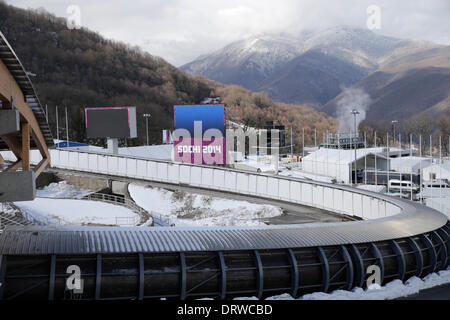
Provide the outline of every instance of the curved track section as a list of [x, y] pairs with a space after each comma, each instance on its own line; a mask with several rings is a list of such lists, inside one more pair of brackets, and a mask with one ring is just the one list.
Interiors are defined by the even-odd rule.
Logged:
[[[369, 265], [379, 265], [381, 272], [381, 280], [383, 284], [396, 279], [405, 280], [412, 276], [423, 277], [432, 272], [446, 268], [449, 263], [449, 241], [450, 224], [436, 231], [411, 237], [386, 241], [357, 244], [269, 249], [239, 249], [233, 245], [233, 239], [244, 238], [238, 231], [230, 228], [229, 245], [224, 245], [225, 249], [208, 251], [194, 244], [203, 242], [195, 236], [202, 231], [194, 230], [175, 230], [173, 236], [190, 233], [189, 239], [193, 244], [189, 251], [178, 250], [183, 247], [181, 236], [175, 243], [170, 237], [163, 236], [166, 231], [108, 230], [87, 230], [82, 228], [63, 231], [52, 231], [47, 228], [34, 228], [7, 232], [5, 238], [16, 251], [3, 252], [0, 273], [1, 282], [5, 284], [0, 290], [0, 298], [5, 299], [149, 299], [163, 298], [188, 299], [204, 297], [223, 299], [244, 296], [254, 296], [262, 298], [288, 292], [294, 297], [317, 291], [329, 292], [339, 289], [349, 290], [354, 287], [364, 287], [367, 277], [366, 270]], [[67, 268], [70, 264], [79, 266], [84, 283], [83, 294], [77, 294], [66, 290]], [[166, 250], [162, 252], [153, 252], [147, 245], [157, 243]], [[97, 246], [97, 252], [87, 254], [79, 249]], [[202, 241], [208, 241], [207, 235]]]
[[[188, 299], [203, 297], [225, 299], [240, 296], [255, 296], [261, 298], [287, 292], [296, 297], [309, 292], [364, 287], [367, 279], [367, 266], [379, 265], [383, 284], [396, 279], [405, 280], [414, 275], [422, 277], [430, 273], [444, 269], [449, 265], [450, 227], [446, 216], [430, 208], [408, 201], [348, 187], [276, 176], [249, 173], [221, 168], [181, 164], [137, 158], [103, 155], [74, 151], [52, 150], [53, 165], [60, 168], [89, 172], [100, 172], [107, 175], [186, 185], [197, 188], [212, 189], [306, 205], [365, 218], [355, 222], [256, 227], [154, 228], [62, 228], [40, 227], [8, 228], [0, 237], [0, 280], [4, 285], [0, 287], [0, 298], [5, 299], [25, 298], [56, 299], [138, 299], [165, 298]], [[83, 294], [66, 290], [67, 268], [70, 264], [79, 266], [84, 283]]]

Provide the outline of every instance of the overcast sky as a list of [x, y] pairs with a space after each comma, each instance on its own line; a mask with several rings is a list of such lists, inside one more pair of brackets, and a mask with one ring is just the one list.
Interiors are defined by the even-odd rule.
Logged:
[[450, 0], [438, 0], [417, 1], [409, 0], [341, 0], [337, 1], [311, 0], [111, 0], [6, 0], [7, 3], [24, 8], [37, 8], [42, 7], [58, 16], [68, 17], [67, 8], [71, 5], [77, 5], [81, 11], [81, 24], [109, 38], [124, 41], [133, 45], [138, 45], [152, 54], [160, 56], [176, 66], [189, 62], [202, 54], [214, 51], [233, 41], [257, 34], [283, 32], [294, 34], [303, 29], [312, 29], [344, 25], [367, 28], [367, 20], [369, 16], [366, 11], [369, 5], [377, 5], [381, 10], [381, 29], [376, 32], [403, 38], [427, 40], [450, 45]]

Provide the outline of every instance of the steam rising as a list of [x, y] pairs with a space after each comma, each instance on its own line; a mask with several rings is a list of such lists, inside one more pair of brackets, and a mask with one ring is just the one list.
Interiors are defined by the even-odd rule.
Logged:
[[351, 113], [353, 109], [358, 110], [360, 114], [357, 117], [357, 127], [366, 117], [366, 113], [369, 108], [371, 103], [371, 99], [369, 95], [364, 91], [358, 88], [349, 88], [344, 91], [342, 96], [337, 103], [337, 112], [336, 112], [339, 123], [339, 128], [338, 132], [354, 132], [354, 117]]

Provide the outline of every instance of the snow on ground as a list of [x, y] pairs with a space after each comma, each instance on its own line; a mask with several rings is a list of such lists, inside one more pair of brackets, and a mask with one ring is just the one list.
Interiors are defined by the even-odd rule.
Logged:
[[6, 214], [8, 215], [15, 216], [18, 211], [18, 210], [12, 207], [7, 203], [0, 203], [0, 213]]
[[153, 159], [168, 160], [173, 160], [173, 150], [174, 152], [173, 144], [169, 144], [165, 145], [159, 145], [143, 146], [133, 147], [119, 148], [118, 152], [121, 155], [140, 157]]
[[[149, 146], [127, 147], [122, 147], [118, 149], [118, 153], [121, 155], [139, 157], [151, 159], [168, 160], [173, 160], [173, 144], [168, 144], [166, 145], [153, 145]], [[69, 149], [75, 150], [86, 151], [90, 151], [98, 153], [108, 153], [108, 149], [89, 145], [90, 146], [72, 147]]]
[[[400, 279], [392, 281], [383, 286], [373, 285], [366, 289], [356, 288], [351, 291], [341, 290], [337, 290], [329, 294], [321, 292], [318, 292], [301, 296], [298, 300], [389, 300], [413, 295], [419, 293], [419, 291], [450, 283], [450, 266], [448, 269], [440, 272], [431, 274], [422, 279], [415, 277], [410, 278], [403, 284]], [[286, 293], [281, 295], [273, 296], [266, 299], [267, 300], [295, 300], [292, 296]], [[234, 300], [257, 300], [257, 297], [241, 297]]]
[[57, 183], [52, 183], [45, 187], [41, 189], [36, 190], [36, 197], [45, 198], [65, 198], [78, 199], [82, 198], [87, 195], [93, 193], [93, 191], [87, 190], [83, 190], [75, 186], [69, 184], [65, 181], [61, 181]]
[[15, 202], [15, 205], [33, 217], [33, 218], [46, 224], [55, 225], [85, 225], [89, 224], [108, 225], [116, 225], [116, 217], [122, 218], [118, 221], [123, 223], [124, 220], [130, 220], [139, 221], [137, 214], [130, 210], [124, 207], [111, 204], [94, 201], [61, 199], [37, 198], [33, 201]]
[[332, 178], [324, 176], [316, 175], [308, 173], [303, 172], [299, 170], [292, 170], [282, 169], [282, 170], [279, 174], [279, 175], [292, 177], [294, 178], [298, 178], [311, 180], [328, 183], [332, 183]]
[[385, 193], [386, 191], [386, 187], [382, 185], [357, 185], [356, 188], [369, 191], [380, 193]]
[[262, 170], [260, 171], [263, 172], [275, 172], [276, 170], [275, 165], [273, 164], [269, 161], [264, 161], [260, 160], [260, 161], [255, 160], [255, 158], [251, 158], [253, 159], [246, 159], [243, 161], [237, 163], [241, 163], [250, 167], [251, 167]]
[[230, 226], [234, 225], [243, 226], [253, 226], [264, 225], [263, 219], [278, 216], [283, 213], [281, 208], [275, 206], [269, 205], [254, 204], [249, 202], [234, 200], [176, 191], [174, 192], [159, 188], [153, 188], [140, 186], [130, 183], [129, 188], [130, 195], [137, 204], [148, 211], [152, 211], [157, 219], [161, 215], [162, 219], [170, 222], [176, 226]]

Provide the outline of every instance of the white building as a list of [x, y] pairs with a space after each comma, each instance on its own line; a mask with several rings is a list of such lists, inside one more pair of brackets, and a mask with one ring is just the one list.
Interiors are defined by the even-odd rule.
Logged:
[[422, 170], [423, 176], [423, 181], [431, 181], [441, 179], [448, 179], [450, 182], [450, 162], [439, 164], [434, 164], [427, 167]]
[[427, 158], [412, 156], [405, 156], [407, 157], [393, 158], [390, 161], [390, 169], [402, 173], [413, 173], [420, 174], [421, 170], [431, 165], [431, 160]]
[[[302, 167], [304, 172], [327, 177], [348, 183], [351, 182], [352, 173], [354, 169], [355, 155], [355, 150], [332, 149], [322, 148], [317, 151], [310, 154], [302, 159]], [[386, 171], [388, 167], [388, 152], [386, 148], [379, 147], [381, 148], [375, 148], [357, 149], [356, 157], [357, 159], [357, 169], [372, 168], [382, 171]], [[389, 148], [389, 156], [398, 155], [400, 150], [396, 148]]]

